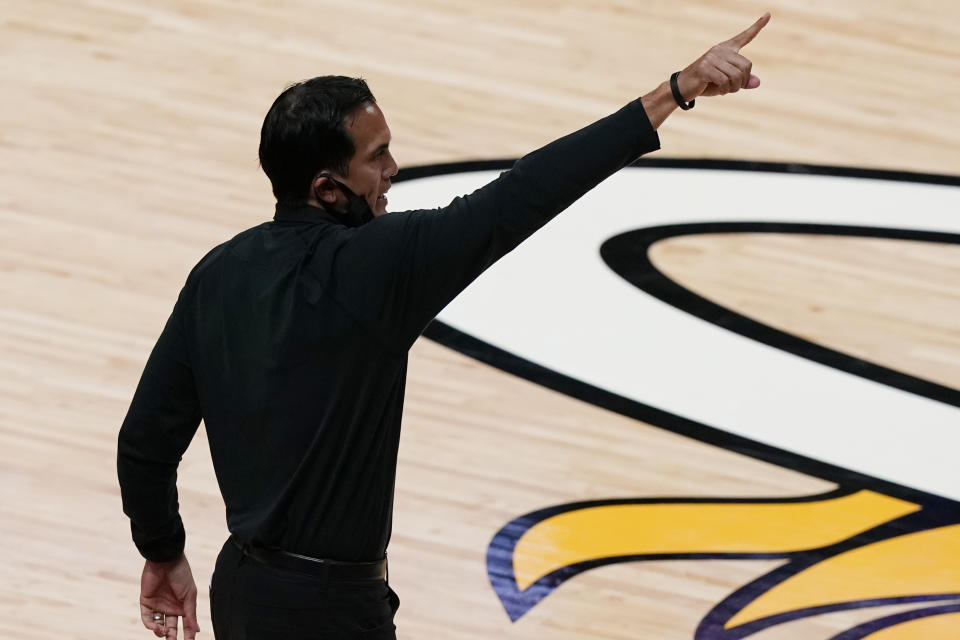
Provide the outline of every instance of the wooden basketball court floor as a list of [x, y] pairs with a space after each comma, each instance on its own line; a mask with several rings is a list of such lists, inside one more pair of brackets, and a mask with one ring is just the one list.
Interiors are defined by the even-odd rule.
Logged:
[[[960, 423], [960, 212], [955, 207], [960, 178], [960, 6], [947, 0], [712, 2], [382, 1], [0, 0], [0, 638], [151, 638], [138, 622], [139, 559], [121, 510], [114, 464], [116, 434], [147, 356], [191, 267], [210, 247], [272, 216], [272, 197], [256, 160], [259, 126], [272, 99], [291, 81], [331, 72], [367, 78], [393, 129], [395, 155], [402, 166], [439, 165], [396, 184], [397, 202], [445, 197], [432, 180], [471, 168], [465, 161], [513, 158], [620, 107], [770, 9], [774, 20], [748, 49], [761, 89], [698, 102], [694, 111], [674, 114], [660, 130], [663, 149], [652, 157], [682, 161], [628, 170], [641, 179], [628, 209], [658, 213], [601, 240], [612, 281], [655, 313], [673, 309], [665, 326], [645, 326], [645, 314], [623, 320], [631, 331], [563, 325], [564, 317], [528, 327], [542, 300], [558, 289], [550, 263], [523, 282], [542, 282], [505, 308], [476, 294], [453, 308], [413, 347], [398, 476], [390, 577], [403, 602], [397, 618], [400, 638], [960, 639], [960, 484], [955, 444]], [[201, 593], [201, 638], [211, 633], [205, 586], [227, 531], [202, 428], [182, 462], [179, 483], [189, 556]], [[577, 369], [576, 343], [599, 335], [614, 352], [660, 341], [690, 344], [674, 358], [636, 359], [636, 397], [620, 373]], [[833, 187], [816, 179], [856, 181], [856, 194], [819, 203], [812, 218], [774, 215], [794, 198], [763, 181], [773, 176], [796, 178], [802, 192]], [[681, 333], [687, 321], [746, 352], [725, 359], [713, 383], [698, 374], [713, 348]], [[837, 390], [827, 409], [850, 410], [841, 421], [803, 425], [824, 406], [821, 387]], [[800, 368], [767, 389], [780, 372], [750, 365], [754, 356]], [[591, 212], [578, 210], [556, 225], [588, 226]], [[752, 421], [771, 428], [757, 437], [734, 427]], [[569, 254], [541, 243], [560, 269]], [[510, 280], [504, 267], [484, 287]]]

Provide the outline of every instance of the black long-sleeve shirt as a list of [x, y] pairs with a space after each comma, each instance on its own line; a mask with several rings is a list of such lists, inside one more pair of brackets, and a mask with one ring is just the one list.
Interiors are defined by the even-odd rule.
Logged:
[[148, 361], [118, 437], [118, 471], [125, 513], [130, 517], [134, 541], [144, 557], [158, 562], [176, 558], [184, 548], [184, 530], [178, 511], [176, 469], [202, 418], [205, 423], [216, 474], [227, 508], [228, 529], [241, 540], [311, 556], [345, 560], [372, 560], [383, 556], [390, 536], [395, 475], [409, 349], [428, 322], [478, 275], [595, 185], [640, 155], [659, 148], [659, 140], [638, 99], [616, 113], [525, 156], [493, 182], [441, 209], [390, 213], [358, 227], [347, 227], [315, 207], [278, 205], [274, 220], [249, 229], [211, 251], [191, 272]]

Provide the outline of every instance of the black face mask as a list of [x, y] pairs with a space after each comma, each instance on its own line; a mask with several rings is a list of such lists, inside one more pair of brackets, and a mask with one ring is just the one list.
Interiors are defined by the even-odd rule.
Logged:
[[336, 184], [347, 199], [347, 206], [345, 211], [341, 212], [335, 210], [331, 207], [327, 207], [318, 196], [316, 201], [320, 202], [325, 210], [347, 226], [353, 227], [362, 225], [374, 219], [374, 215], [367, 202], [364, 198], [356, 194], [344, 184], [331, 176], [330, 174], [325, 173], [320, 175], [329, 179]]

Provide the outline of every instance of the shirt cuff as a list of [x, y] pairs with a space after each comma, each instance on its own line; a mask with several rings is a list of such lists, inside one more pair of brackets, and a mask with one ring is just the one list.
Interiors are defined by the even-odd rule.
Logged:
[[159, 535], [147, 536], [131, 523], [133, 539], [139, 551], [144, 558], [153, 562], [167, 562], [177, 559], [183, 554], [185, 546], [185, 533], [181, 519], [177, 517], [173, 526]]

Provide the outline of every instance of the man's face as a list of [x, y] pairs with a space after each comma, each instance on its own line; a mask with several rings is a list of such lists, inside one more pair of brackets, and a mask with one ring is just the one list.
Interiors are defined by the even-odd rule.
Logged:
[[355, 147], [355, 153], [349, 164], [348, 176], [342, 180], [354, 193], [365, 199], [375, 216], [386, 214], [387, 200], [385, 194], [391, 185], [390, 179], [398, 172], [398, 167], [389, 150], [391, 134], [381, 110], [376, 104], [366, 104], [356, 109], [350, 116], [347, 129], [352, 136]]

